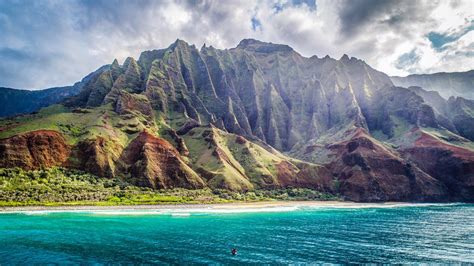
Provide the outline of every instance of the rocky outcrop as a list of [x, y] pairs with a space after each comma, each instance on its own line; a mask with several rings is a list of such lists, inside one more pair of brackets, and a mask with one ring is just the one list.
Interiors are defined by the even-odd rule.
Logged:
[[83, 84], [80, 93], [77, 95], [69, 98], [64, 101], [64, 105], [72, 107], [96, 107], [101, 105], [104, 99], [107, 94], [111, 89], [114, 81], [108, 66], [105, 66], [90, 74], [87, 79], [82, 81]]
[[[129, 92], [138, 92], [142, 91], [141, 69], [139, 65], [137, 64], [136, 60], [129, 56], [125, 61], [123, 67], [123, 74], [119, 75], [113, 84], [113, 88]], [[118, 72], [118, 69], [114, 71]]]
[[154, 116], [153, 114], [153, 110], [148, 99], [142, 95], [137, 94], [133, 94], [123, 91], [117, 90], [117, 93], [115, 101], [115, 112], [121, 115], [129, 114], [133, 114], [134, 112], [138, 112], [145, 116], [147, 119], [152, 120]]
[[48, 167], [59, 166], [65, 163], [69, 156], [71, 149], [61, 134], [55, 131], [47, 130], [38, 130], [20, 134], [9, 138], [0, 140], [0, 167], [19, 167], [30, 170], [33, 169], [38, 169], [42, 167]]
[[167, 129], [166, 132], [171, 138], [174, 143], [174, 146], [182, 156], [187, 156], [189, 155], [189, 151], [184, 140], [181, 136], [178, 135], [176, 131], [172, 129]]
[[91, 173], [100, 177], [116, 177], [116, 164], [123, 149], [121, 145], [112, 139], [105, 138], [100, 136], [96, 138], [84, 140], [75, 145], [73, 149], [72, 155], [69, 159], [68, 166], [74, 168], [82, 170]]
[[337, 185], [338, 185], [332, 173], [326, 167], [314, 164], [303, 162], [296, 162], [282, 161], [276, 165], [278, 183], [281, 187], [286, 188], [299, 187], [316, 189], [320, 191], [335, 194], [339, 193]]
[[161, 189], [167, 189], [180, 187], [183, 188], [191, 188], [193, 189], [205, 187], [205, 183], [181, 158], [178, 151], [166, 140], [156, 137], [146, 132], [141, 132], [126, 148], [121, 157], [123, 164], [121, 171], [128, 176], [128, 180], [137, 185]]
[[192, 129], [201, 125], [195, 120], [193, 119], [190, 119], [182, 126], [175, 132], [179, 135], [183, 135], [190, 131]]
[[378, 91], [373, 95], [374, 101], [372, 105], [365, 109], [365, 116], [368, 122], [368, 126], [371, 131], [379, 130], [390, 138], [397, 137], [399, 134], [401, 123], [422, 127], [427, 127], [440, 128], [439, 123], [435, 115], [433, 108], [425, 103], [422, 98], [415, 93], [406, 88], [392, 87], [384, 90]]

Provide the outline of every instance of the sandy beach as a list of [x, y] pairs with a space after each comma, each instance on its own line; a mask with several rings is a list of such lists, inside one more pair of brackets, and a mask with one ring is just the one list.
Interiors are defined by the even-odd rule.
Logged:
[[115, 211], [132, 211], [187, 212], [241, 212], [288, 211], [295, 210], [299, 208], [384, 208], [410, 206], [433, 205], [438, 205], [440, 204], [422, 203], [409, 203], [397, 202], [375, 203], [363, 203], [336, 201], [265, 201], [263, 202], [224, 203], [222, 204], [177, 204], [155, 205], [137, 205], [115, 206], [33, 206], [11, 207], [0, 207], [0, 213], [25, 212], [60, 212]]

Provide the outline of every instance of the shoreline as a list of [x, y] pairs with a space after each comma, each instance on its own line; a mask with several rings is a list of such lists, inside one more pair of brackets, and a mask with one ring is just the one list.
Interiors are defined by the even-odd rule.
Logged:
[[339, 208], [343, 209], [364, 208], [386, 208], [399, 207], [422, 206], [441, 206], [461, 204], [462, 203], [420, 203], [398, 202], [370, 203], [364, 203], [341, 201], [262, 201], [260, 202], [242, 202], [226, 203], [204, 204], [174, 204], [152, 205], [124, 205], [102, 206], [87, 205], [79, 206], [29, 206], [7, 207], [0, 207], [0, 214], [5, 213], [38, 212], [66, 212], [111, 211], [158, 211], [181, 212], [179, 211], [194, 212], [218, 211], [227, 212], [233, 211], [250, 212], [257, 212], [262, 210], [275, 211], [295, 210], [301, 208]]

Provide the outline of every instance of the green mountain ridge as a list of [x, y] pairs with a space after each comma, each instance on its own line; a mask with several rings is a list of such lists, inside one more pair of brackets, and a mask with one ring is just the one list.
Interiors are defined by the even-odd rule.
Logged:
[[[62, 104], [43, 108], [39, 113], [2, 120], [0, 124], [0, 167], [21, 167], [25, 169], [60, 166], [82, 170], [106, 178], [119, 178], [132, 184], [156, 189], [181, 187], [190, 189], [207, 188], [247, 191], [258, 189], [276, 189], [292, 187], [308, 188], [339, 195], [348, 200], [363, 201], [474, 201], [474, 151], [469, 123], [474, 116], [472, 101], [460, 98], [438, 103], [422, 91], [393, 86], [389, 76], [372, 68], [361, 60], [345, 55], [338, 60], [330, 58], [304, 57], [288, 46], [245, 39], [235, 48], [224, 50], [203, 46], [200, 50], [179, 39], [167, 48], [143, 52], [137, 61], [130, 57], [121, 66], [117, 61], [93, 73], [83, 82], [79, 93], [64, 100]], [[457, 110], [457, 115], [448, 115], [447, 109]]]

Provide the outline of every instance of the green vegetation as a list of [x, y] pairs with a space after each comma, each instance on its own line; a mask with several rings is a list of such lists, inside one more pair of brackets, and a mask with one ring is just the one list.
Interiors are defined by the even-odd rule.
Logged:
[[170, 190], [154, 190], [132, 186], [118, 179], [112, 179], [100, 178], [80, 171], [61, 168], [55, 168], [27, 171], [17, 168], [0, 168], [0, 207], [13, 206], [30, 206], [34, 205], [49, 206], [82, 205], [126, 205], [149, 204], [181, 204], [243, 202], [249, 202], [271, 200], [338, 200], [335, 196], [308, 189], [296, 188], [269, 190], [258, 190], [246, 192], [238, 192], [219, 189], [215, 190], [208, 189], [190, 190], [177, 188]]
[[[93, 139], [99, 136], [107, 138], [110, 135], [124, 147], [136, 134], [146, 128], [147, 119], [140, 114], [131, 114], [121, 116], [114, 112], [111, 104], [105, 105], [92, 109], [87, 109], [79, 108], [71, 111], [62, 105], [57, 104], [41, 109], [38, 113], [29, 115], [20, 116], [10, 119], [0, 120], [0, 128], [5, 129], [0, 132], [0, 139], [10, 137], [14, 135], [30, 131], [43, 129], [48, 130], [54, 130], [62, 133], [68, 143], [73, 145], [84, 139]], [[152, 124], [153, 131], [157, 131]]]
[[398, 138], [404, 134], [405, 133], [409, 131], [412, 127], [409, 122], [405, 119], [401, 117], [394, 115], [390, 115], [390, 117], [393, 123], [393, 136], [390, 137], [393, 138]]
[[278, 183], [276, 165], [283, 161], [298, 161], [291, 159], [276, 151], [267, 150], [262, 147], [244, 139], [237, 141], [237, 135], [228, 133], [216, 128], [197, 127], [192, 129], [186, 134], [182, 136], [189, 150], [189, 158], [195, 169], [200, 169], [207, 174], [208, 184], [214, 185], [226, 183], [230, 189], [237, 190], [252, 190], [255, 183], [259, 188], [269, 184], [274, 184]]
[[467, 142], [462, 138], [446, 129], [440, 129], [424, 127], [422, 129], [423, 132], [428, 134], [439, 140], [444, 142], [449, 145], [455, 145], [472, 150], [474, 150], [474, 142]]

